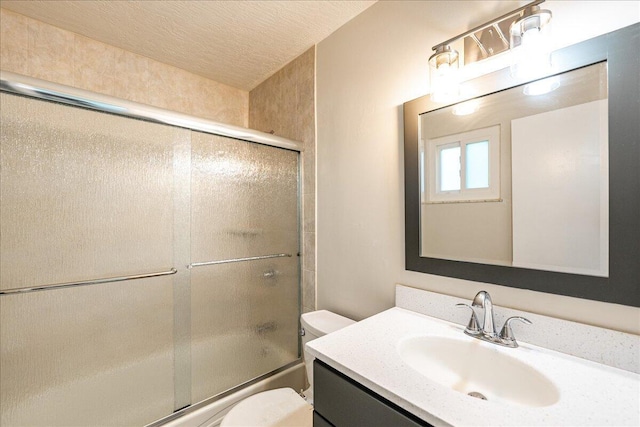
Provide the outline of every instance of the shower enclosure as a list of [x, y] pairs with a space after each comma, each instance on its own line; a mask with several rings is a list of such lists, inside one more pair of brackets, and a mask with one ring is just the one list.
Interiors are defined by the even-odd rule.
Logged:
[[299, 149], [296, 143], [260, 133], [222, 125], [3, 72], [1, 100], [0, 187], [0, 425], [88, 426], [93, 425], [145, 425], [299, 361]]

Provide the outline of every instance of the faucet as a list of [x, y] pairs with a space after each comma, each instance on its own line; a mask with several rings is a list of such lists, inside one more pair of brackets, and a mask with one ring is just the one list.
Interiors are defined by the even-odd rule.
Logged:
[[479, 291], [472, 301], [472, 307], [481, 307], [484, 311], [484, 317], [482, 329], [482, 334], [487, 338], [495, 339], [497, 335], [495, 330], [494, 321], [494, 317], [492, 301], [490, 296], [488, 292], [484, 291]]
[[[509, 323], [514, 320], [520, 321], [526, 324], [533, 324], [528, 319], [518, 316], [511, 317], [506, 320], [500, 334], [496, 334], [492, 301], [488, 292], [480, 290], [474, 298], [471, 305], [459, 303], [455, 306], [469, 308], [472, 312], [471, 318], [464, 332], [468, 335], [478, 339], [508, 347], [514, 348], [518, 346]], [[475, 312], [473, 307], [478, 307], [484, 309], [483, 324], [480, 330]]]

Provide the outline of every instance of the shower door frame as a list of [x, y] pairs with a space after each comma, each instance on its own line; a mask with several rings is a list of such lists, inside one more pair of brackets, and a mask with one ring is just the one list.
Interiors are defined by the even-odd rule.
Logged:
[[[73, 87], [50, 82], [10, 72], [0, 70], [0, 91], [30, 98], [53, 102], [139, 120], [200, 132], [292, 151], [298, 153], [298, 162], [297, 179], [298, 183], [297, 206], [297, 216], [298, 260], [298, 312], [301, 313], [302, 289], [301, 283], [302, 211], [301, 207], [302, 181], [302, 173], [301, 154], [304, 150], [301, 142], [251, 129], [226, 124], [164, 109], [138, 103]], [[241, 389], [275, 375], [301, 363], [302, 359], [301, 341], [298, 333], [298, 358], [280, 367], [199, 402], [180, 407], [176, 401], [177, 410], [158, 420], [151, 422], [148, 427], [158, 426], [199, 409], [236, 392]], [[56, 285], [49, 288], [83, 286], [131, 279], [128, 277], [114, 278]], [[48, 287], [35, 287], [31, 289], [21, 289], [20, 292], [46, 291]], [[175, 267], [161, 275], [171, 275], [180, 276]], [[181, 269], [190, 269], [193, 264], [177, 266]], [[174, 287], [178, 284], [174, 281]]]
[[0, 71], [0, 91], [69, 105], [136, 119], [188, 129], [210, 134], [276, 147], [298, 152], [303, 152], [303, 144], [294, 140], [246, 128], [226, 124], [134, 102], [73, 87], [54, 83], [6, 71]]

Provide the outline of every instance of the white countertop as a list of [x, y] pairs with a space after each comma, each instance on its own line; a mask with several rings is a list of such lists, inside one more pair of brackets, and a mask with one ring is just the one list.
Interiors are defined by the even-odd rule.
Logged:
[[433, 425], [474, 426], [535, 426], [540, 425], [561, 426], [640, 426], [640, 375], [521, 342], [519, 348], [513, 349], [491, 344], [495, 349], [530, 365], [551, 379], [560, 392], [560, 400], [553, 405], [542, 407], [531, 407], [480, 400], [458, 392], [430, 380], [409, 367], [401, 358], [397, 349], [397, 343], [406, 338], [428, 335], [470, 340], [476, 340], [465, 335], [462, 326], [396, 307], [306, 344], [307, 350], [317, 358], [413, 414]]

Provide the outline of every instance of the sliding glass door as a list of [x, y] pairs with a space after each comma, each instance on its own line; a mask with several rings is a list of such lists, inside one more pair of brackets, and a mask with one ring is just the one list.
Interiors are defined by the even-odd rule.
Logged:
[[1, 93], [0, 150], [0, 425], [144, 425], [297, 360], [298, 356], [299, 277], [298, 156], [297, 152], [10, 94]]
[[194, 132], [192, 136], [191, 225], [191, 255], [194, 265], [191, 269], [192, 401], [199, 401], [278, 368], [296, 359], [298, 354], [298, 264], [297, 153], [246, 142]]

